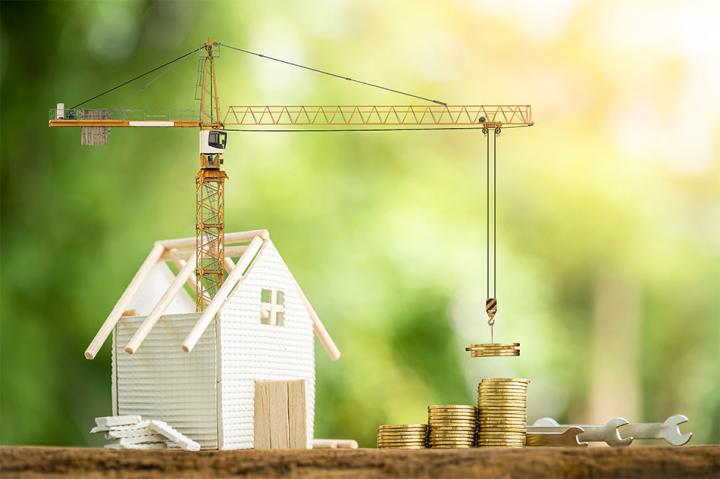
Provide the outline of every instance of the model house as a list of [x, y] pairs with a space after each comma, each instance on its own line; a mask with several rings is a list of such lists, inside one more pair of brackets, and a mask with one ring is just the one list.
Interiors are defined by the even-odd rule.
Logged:
[[332, 359], [339, 359], [340, 353], [265, 230], [225, 234], [225, 265], [228, 276], [212, 301], [198, 313], [191, 293], [195, 286], [195, 238], [158, 241], [84, 354], [91, 360], [107, 338], [112, 334], [112, 415], [139, 415], [164, 421], [207, 449], [268, 448], [306, 448], [312, 446], [315, 390], [315, 365], [313, 335], [317, 337]]

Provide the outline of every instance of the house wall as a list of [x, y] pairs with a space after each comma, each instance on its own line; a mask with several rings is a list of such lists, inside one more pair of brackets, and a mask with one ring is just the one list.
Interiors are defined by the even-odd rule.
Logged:
[[[219, 314], [220, 361], [221, 381], [220, 385], [221, 403], [221, 432], [223, 449], [253, 448], [254, 400], [254, 380], [283, 380], [306, 379], [308, 444], [312, 444], [315, 394], [315, 364], [312, 322], [285, 264], [272, 242], [268, 240], [239, 285], [231, 294]], [[281, 289], [285, 294], [285, 326], [262, 325], [260, 318], [261, 292], [263, 288]]]
[[162, 420], [199, 443], [203, 449], [214, 449], [218, 447], [217, 413], [217, 390], [216, 385], [217, 369], [216, 329], [214, 320], [191, 353], [181, 351], [182, 342], [198, 319], [198, 313], [163, 316], [147, 337], [138, 351], [132, 355], [125, 353], [124, 347], [146, 317], [122, 318], [114, 330], [113, 339], [113, 376], [114, 412], [121, 415], [138, 414], [146, 418]]

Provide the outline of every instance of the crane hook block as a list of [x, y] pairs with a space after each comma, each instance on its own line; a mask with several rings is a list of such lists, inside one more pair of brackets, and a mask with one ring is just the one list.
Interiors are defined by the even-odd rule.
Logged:
[[486, 312], [489, 318], [493, 319], [497, 312], [497, 300], [494, 298], [488, 298], [486, 301]]

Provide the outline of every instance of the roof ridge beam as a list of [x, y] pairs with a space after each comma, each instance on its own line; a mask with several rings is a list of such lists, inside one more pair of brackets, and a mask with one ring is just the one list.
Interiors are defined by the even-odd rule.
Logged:
[[[225, 245], [238, 242], [249, 241], [253, 239], [254, 237], [259, 236], [264, 240], [269, 239], [269, 233], [267, 229], [258, 229], [260, 230], [255, 230], [240, 232], [225, 233], [224, 238]], [[160, 241], [168, 249], [174, 249], [190, 247], [195, 247], [196, 243], [196, 236]]]

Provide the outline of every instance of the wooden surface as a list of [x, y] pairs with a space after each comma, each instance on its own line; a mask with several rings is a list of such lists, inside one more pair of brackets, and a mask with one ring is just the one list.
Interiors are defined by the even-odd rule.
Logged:
[[567, 478], [663, 478], [720, 477], [720, 446], [597, 448], [559, 448], [428, 450], [413, 451], [368, 449], [342, 450], [225, 451], [221, 452], [137, 451], [84, 448], [62, 448], [1, 446], [0, 451], [0, 475], [4, 478], [32, 478], [64, 476], [86, 478], [148, 478], [165, 476], [179, 478], [241, 477], [246, 478], [270, 478], [285, 477], [300, 478], [323, 477], [362, 479], [369, 478], [452, 478], [463, 477], [542, 478], [546, 477]]

